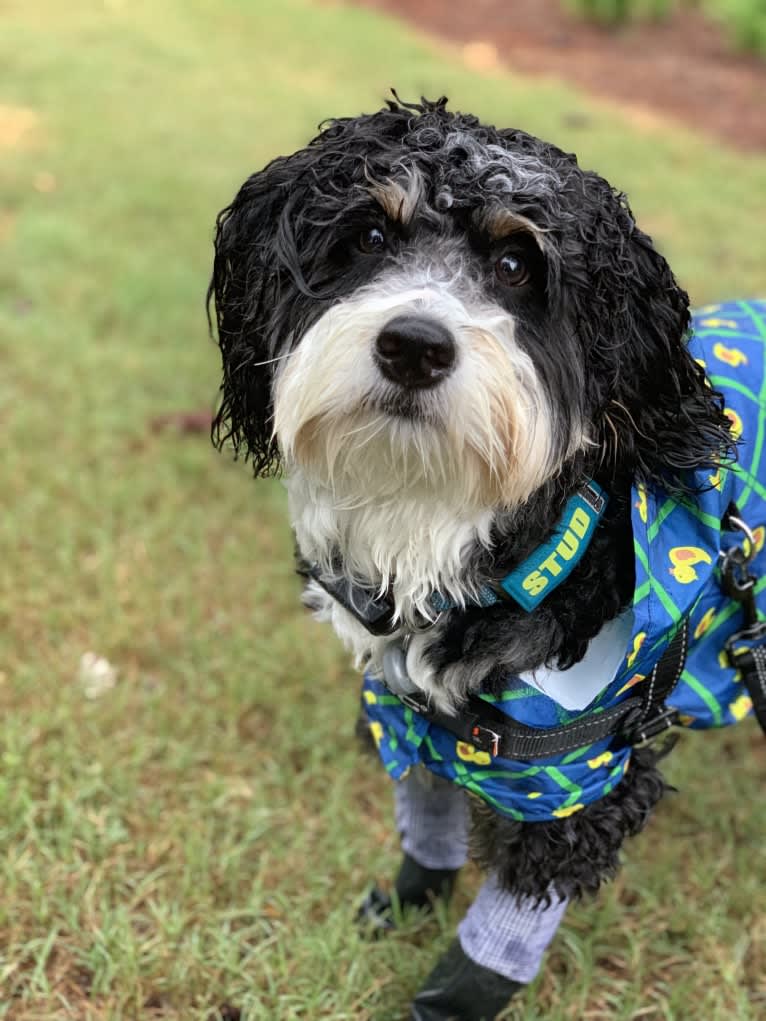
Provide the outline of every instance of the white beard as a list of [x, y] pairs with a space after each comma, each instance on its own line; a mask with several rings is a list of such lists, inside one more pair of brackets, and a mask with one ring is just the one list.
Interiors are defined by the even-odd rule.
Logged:
[[[353, 655], [357, 666], [364, 666], [371, 674], [382, 677], [382, 657], [386, 645], [437, 615], [431, 603], [431, 595], [436, 591], [461, 607], [478, 595], [463, 578], [466, 560], [478, 543], [489, 547], [493, 511], [485, 509], [461, 516], [443, 501], [405, 498], [350, 508], [337, 508], [333, 492], [296, 471], [287, 483], [290, 515], [302, 555], [331, 574], [333, 556], [341, 555], [345, 575], [352, 576], [357, 583], [392, 596], [399, 628], [389, 636], [375, 636], [314, 581], [310, 583], [304, 600], [315, 612], [316, 619], [328, 622]], [[437, 633], [438, 627], [413, 635], [408, 645], [407, 666], [412, 682], [446, 710], [455, 700], [435, 679], [422, 654]]]

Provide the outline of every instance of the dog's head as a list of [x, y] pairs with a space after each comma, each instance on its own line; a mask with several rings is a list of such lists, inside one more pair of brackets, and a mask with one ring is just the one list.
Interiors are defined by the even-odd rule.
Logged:
[[636, 225], [624, 196], [596, 174], [579, 168], [575, 157], [518, 130], [496, 130], [469, 116], [448, 112], [441, 100], [414, 105], [395, 103], [372, 115], [330, 121], [307, 147], [251, 176], [218, 219], [212, 284], [224, 372], [223, 399], [213, 432], [218, 442], [232, 441], [263, 475], [287, 463], [357, 501], [381, 500], [417, 486], [458, 495], [467, 506], [513, 508], [568, 466], [591, 474], [617, 471], [641, 480], [680, 486], [684, 469], [715, 463], [730, 444], [727, 422], [702, 370], [687, 353], [688, 301], [661, 255]]

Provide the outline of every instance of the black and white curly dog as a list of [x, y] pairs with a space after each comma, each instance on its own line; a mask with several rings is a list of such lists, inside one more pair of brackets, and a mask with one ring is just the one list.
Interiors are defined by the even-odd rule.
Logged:
[[[504, 691], [508, 678], [544, 667], [563, 670], [582, 661], [591, 641], [630, 606], [635, 582], [630, 522], [632, 486], [682, 492], [688, 469], [716, 468], [733, 450], [721, 400], [683, 343], [689, 322], [688, 299], [649, 237], [638, 228], [625, 198], [596, 173], [580, 169], [574, 156], [519, 130], [500, 130], [448, 109], [443, 101], [393, 102], [372, 115], [329, 121], [308, 146], [252, 175], [218, 219], [212, 284], [224, 376], [214, 439], [246, 454], [259, 476], [283, 471], [310, 606], [329, 621], [372, 678], [385, 679], [413, 710], [447, 727], [477, 695]], [[471, 852], [494, 878], [493, 899], [472, 927], [517, 933], [503, 947], [464, 931], [414, 999], [411, 1018], [493, 1018], [530, 973], [513, 964], [537, 939], [540, 954], [552, 932], [545, 915], [614, 875], [623, 839], [640, 831], [664, 790], [653, 750], [634, 750], [630, 770], [602, 798], [551, 821], [525, 821], [478, 805], [472, 815]], [[609, 499], [585, 552], [563, 582], [531, 609], [510, 598], [482, 598], [553, 534], [565, 508], [588, 479]], [[416, 857], [412, 837], [395, 887], [402, 903], [423, 903], [432, 894], [448, 894], [459, 861]], [[437, 779], [403, 800], [404, 829], [433, 826], [433, 792], [456, 789]], [[386, 897], [376, 889], [363, 911], [385, 925]], [[460, 817], [451, 803], [444, 817]], [[490, 917], [502, 902], [504, 918]]]

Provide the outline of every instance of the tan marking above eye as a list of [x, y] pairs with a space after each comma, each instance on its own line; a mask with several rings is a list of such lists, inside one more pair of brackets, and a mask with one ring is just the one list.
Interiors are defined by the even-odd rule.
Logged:
[[531, 236], [541, 250], [545, 251], [546, 243], [544, 231], [527, 218], [505, 208], [499, 207], [489, 209], [483, 217], [482, 224], [492, 242], [498, 241], [513, 234], [521, 232]]
[[415, 169], [407, 172], [402, 180], [389, 178], [384, 181], [371, 181], [370, 194], [379, 204], [390, 220], [407, 225], [412, 220], [423, 195], [423, 183], [420, 175]]

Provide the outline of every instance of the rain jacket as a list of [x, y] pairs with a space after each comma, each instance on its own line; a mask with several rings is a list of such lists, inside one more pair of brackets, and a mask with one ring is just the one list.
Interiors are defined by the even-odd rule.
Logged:
[[[741, 541], [737, 533], [722, 532], [721, 521], [732, 499], [755, 535], [757, 553], [751, 568], [758, 580], [756, 593], [759, 616], [766, 610], [766, 465], [761, 465], [766, 421], [766, 301], [750, 301], [707, 306], [694, 315], [690, 352], [703, 364], [714, 387], [723, 393], [734, 436], [742, 439], [736, 467], [695, 474], [701, 494], [685, 502], [656, 491], [633, 489], [632, 525], [634, 541], [636, 580], [632, 608], [632, 631], [620, 668], [587, 707], [569, 711], [548, 695], [519, 677], [510, 676], [501, 695], [478, 694], [518, 721], [537, 728], [551, 728], [586, 718], [637, 694], [666, 649], [681, 620], [688, 616], [690, 646], [682, 676], [666, 702], [679, 711], [682, 725], [696, 730], [735, 723], [750, 714], [753, 706], [738, 673], [728, 666], [722, 652], [725, 640], [742, 626], [742, 610], [720, 589], [719, 552]], [[629, 767], [631, 747], [616, 734], [554, 758], [521, 761], [489, 756], [404, 705], [381, 681], [367, 675], [363, 687], [363, 705], [384, 766], [393, 779], [400, 779], [416, 763], [478, 795], [500, 814], [518, 820], [539, 821], [567, 817], [610, 792]]]

